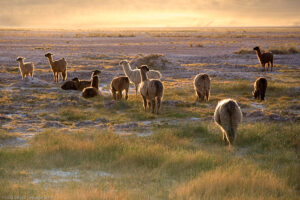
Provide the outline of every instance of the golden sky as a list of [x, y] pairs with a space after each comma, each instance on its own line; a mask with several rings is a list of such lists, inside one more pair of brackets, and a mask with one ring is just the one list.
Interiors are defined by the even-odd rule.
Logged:
[[237, 26], [300, 26], [300, 0], [0, 0], [0, 27], [25, 28], [55, 28], [78, 29], [86, 28], [90, 29], [108, 27], [194, 27]]

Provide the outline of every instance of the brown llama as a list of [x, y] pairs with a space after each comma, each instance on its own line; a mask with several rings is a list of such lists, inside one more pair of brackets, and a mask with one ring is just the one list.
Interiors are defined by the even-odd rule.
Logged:
[[262, 66], [264, 71], [266, 71], [265, 68], [265, 64], [268, 64], [268, 66], [267, 70], [269, 71], [270, 63], [271, 65], [271, 70], [272, 72], [273, 64], [273, 53], [271, 52], [264, 52], [262, 53], [260, 49], [260, 47], [256, 46], [258, 47], [254, 47], [253, 50], [255, 50], [258, 58]]
[[126, 76], [120, 76], [122, 77], [117, 77], [112, 80], [111, 83], [111, 90], [113, 97], [114, 100], [118, 100], [122, 99], [122, 92], [124, 89], [126, 93], [125, 96], [126, 101], [128, 98], [129, 82], [129, 78]]
[[254, 84], [254, 91], [252, 93], [255, 99], [265, 100], [263, 99], [265, 99], [265, 95], [267, 87], [267, 80], [265, 78], [261, 77], [257, 78]]

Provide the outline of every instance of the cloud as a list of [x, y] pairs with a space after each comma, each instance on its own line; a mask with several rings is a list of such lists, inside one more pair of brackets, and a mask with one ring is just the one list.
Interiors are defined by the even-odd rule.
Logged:
[[299, 0], [232, 0], [208, 0], [204, 1], [196, 0], [167, 0], [163, 1], [159, 0], [93, 0], [48, 0], [44, 1], [36, 0], [0, 0], [0, 6], [2, 9], [0, 15], [0, 26], [22, 27], [61, 28], [96, 28], [106, 26], [205, 26], [256, 26], [293, 25], [299, 21], [300, 15], [298, 11], [300, 4]]

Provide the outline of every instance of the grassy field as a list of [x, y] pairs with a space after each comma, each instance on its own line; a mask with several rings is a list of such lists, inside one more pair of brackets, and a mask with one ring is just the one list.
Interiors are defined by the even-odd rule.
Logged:
[[[22, 198], [26, 199], [37, 198], [74, 199], [205, 199], [297, 199], [299, 195], [299, 164], [300, 124], [291, 122], [244, 122], [239, 128], [238, 134], [234, 147], [230, 148], [222, 143], [220, 130], [215, 126], [211, 119], [217, 101], [230, 96], [237, 99], [244, 110], [250, 107], [252, 83], [248, 81], [227, 81], [215, 80], [212, 86], [212, 96], [209, 103], [194, 103], [195, 97], [188, 80], [179, 80], [184, 87], [179, 87], [174, 83], [166, 83], [165, 101], [172, 100], [179, 103], [175, 105], [163, 105], [162, 114], [158, 116], [143, 112], [140, 98], [130, 94], [128, 103], [123, 101], [114, 104], [109, 109], [104, 106], [109, 97], [101, 97], [93, 99], [77, 107], [66, 107], [47, 117], [59, 118], [63, 122], [67, 124], [73, 121], [88, 120], [96, 120], [100, 117], [110, 120], [112, 124], [147, 120], [184, 119], [175, 124], [163, 123], [151, 126], [152, 135], [145, 137], [139, 137], [135, 135], [123, 136], [115, 133], [109, 127], [102, 130], [92, 128], [79, 130], [57, 129], [47, 129], [30, 140], [30, 145], [18, 148], [0, 148], [0, 190], [1, 198]], [[267, 95], [268, 99], [264, 104], [269, 112], [280, 109], [284, 110], [284, 106], [278, 108], [278, 104], [286, 104], [285, 108], [291, 106], [290, 98], [298, 98], [298, 95], [292, 97], [289, 88], [294, 87], [293, 83], [287, 84], [277, 83], [270, 86]], [[201, 122], [184, 121], [191, 117], [199, 117], [208, 119]], [[0, 139], [8, 139], [15, 135], [3, 132]], [[53, 169], [63, 174], [53, 174]], [[282, 94], [278, 102], [278, 93]], [[105, 171], [106, 175], [98, 174]], [[39, 98], [46, 98], [42, 94]]]

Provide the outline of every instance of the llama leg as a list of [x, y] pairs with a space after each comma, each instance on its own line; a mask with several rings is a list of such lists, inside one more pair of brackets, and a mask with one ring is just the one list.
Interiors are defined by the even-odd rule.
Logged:
[[62, 77], [64, 82], [67, 78], [67, 71], [66, 70], [62, 72]]
[[273, 59], [271, 62], [271, 71], [272, 73], [273, 63]]
[[206, 91], [206, 100], [208, 103], [209, 99], [209, 91]]
[[114, 100], [116, 100], [116, 91], [113, 89], [111, 89], [112, 95]]
[[265, 97], [265, 94], [263, 93], [261, 93], [261, 100], [263, 101]]
[[222, 131], [222, 139], [224, 143], [225, 144], [226, 144], [226, 140], [225, 131]]
[[137, 98], [138, 87], [139, 86], [135, 84], [136, 96]]
[[54, 73], [55, 83], [57, 82], [57, 78], [58, 74], [57, 72]]
[[262, 64], [263, 69], [264, 73], [266, 71], [265, 68], [265, 64], [266, 63]]
[[151, 101], [146, 102], [148, 103], [149, 113], [151, 110]]
[[146, 98], [142, 95], [143, 100], [143, 104], [145, 112], [146, 112], [147, 102]]
[[156, 104], [155, 99], [155, 98], [151, 100], [152, 112], [153, 113], [154, 113]]
[[196, 97], [195, 102], [199, 101], [199, 98], [197, 92], [196, 93]]
[[125, 98], [127, 101], [128, 97], [128, 89], [126, 89], [125, 91], [126, 93]]
[[56, 82], [60, 81], [59, 80], [59, 73], [57, 71], [56, 76]]
[[201, 101], [202, 98], [200, 92], [197, 91], [197, 96], [198, 96], [197, 100], [200, 101]]
[[160, 114], [159, 113], [161, 102], [161, 97], [157, 97], [157, 107], [156, 114]]

